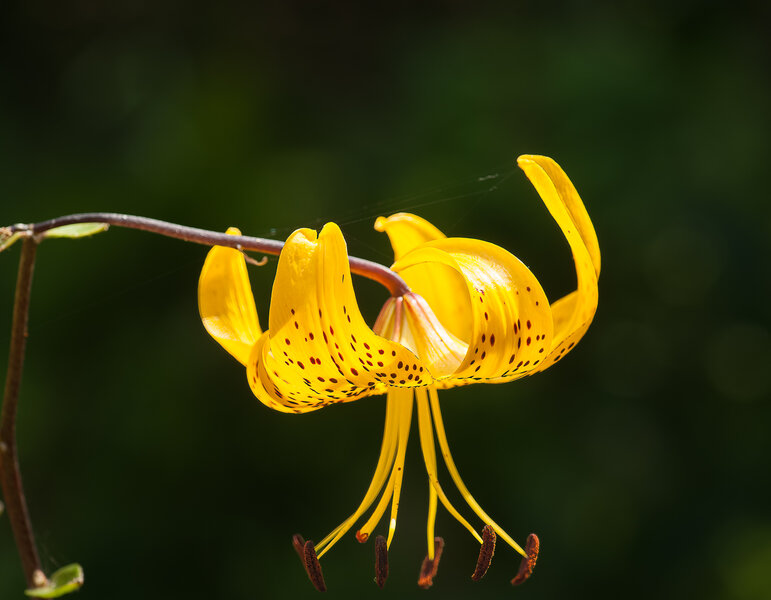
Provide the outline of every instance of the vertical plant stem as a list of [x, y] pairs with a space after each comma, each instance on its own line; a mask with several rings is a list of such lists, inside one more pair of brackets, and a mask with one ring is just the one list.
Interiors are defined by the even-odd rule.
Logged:
[[32, 530], [23, 489], [18, 461], [16, 439], [16, 420], [26, 341], [31, 288], [37, 243], [31, 236], [23, 241], [16, 288], [9, 356], [2, 409], [0, 413], [0, 478], [7, 511], [29, 589], [46, 584], [46, 579], [42, 570]]

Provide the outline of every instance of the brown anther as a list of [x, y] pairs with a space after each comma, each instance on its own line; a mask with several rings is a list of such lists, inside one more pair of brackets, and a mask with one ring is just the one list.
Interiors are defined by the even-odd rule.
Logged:
[[388, 577], [389, 571], [386, 539], [382, 535], [378, 535], [375, 540], [375, 581], [379, 588], [383, 588]]
[[305, 541], [303, 537], [299, 534], [295, 534], [292, 538], [292, 543], [294, 548], [298, 555], [298, 556], [303, 563], [305, 562], [304, 557], [304, 551]]
[[360, 543], [364, 543], [368, 541], [369, 535], [368, 533], [361, 533], [363, 532], [357, 530], [355, 534], [355, 539]]
[[496, 535], [492, 527], [488, 524], [483, 527], [482, 532], [482, 537], [483, 541], [480, 550], [475, 570], [471, 577], [473, 581], [479, 581], [486, 573], [489, 568], [495, 551], [496, 541]]
[[315, 547], [312, 541], [305, 541], [301, 535], [295, 534], [292, 539], [293, 546], [298, 554], [304, 566], [310, 580], [313, 585], [319, 592], [326, 592], [326, 586], [320, 564], [315, 551]]
[[525, 548], [526, 556], [522, 558], [517, 575], [511, 580], [511, 585], [518, 585], [524, 582], [531, 576], [537, 560], [540, 546], [539, 539], [533, 532], [528, 537], [527, 543]]
[[435, 537], [434, 557], [431, 561], [427, 555], [422, 564], [418, 581], [418, 585], [422, 588], [427, 589], [431, 587], [433, 583], [433, 579], [436, 575], [444, 546], [444, 540], [440, 537]]

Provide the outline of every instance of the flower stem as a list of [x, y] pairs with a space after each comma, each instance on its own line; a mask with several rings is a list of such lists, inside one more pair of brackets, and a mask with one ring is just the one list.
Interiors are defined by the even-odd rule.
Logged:
[[[114, 213], [83, 213], [64, 216], [33, 224], [18, 224], [2, 229], [2, 241], [18, 235], [23, 240], [15, 296], [8, 365], [2, 408], [0, 412], [0, 481], [6, 508], [29, 589], [48, 584], [42, 569], [33, 534], [22, 483], [16, 445], [16, 419], [25, 352], [32, 279], [37, 247], [45, 232], [62, 226], [83, 223], [104, 223], [114, 226], [141, 230], [208, 246], [220, 245], [244, 251], [256, 251], [266, 254], [279, 255], [284, 245], [282, 241], [245, 236], [238, 236], [180, 225], [150, 218]], [[349, 257], [351, 272], [366, 277], [384, 285], [393, 296], [402, 296], [411, 290], [398, 274], [383, 265], [355, 257]]]
[[[82, 213], [64, 216], [33, 224], [19, 224], [7, 228], [8, 233], [25, 232], [29, 235], [36, 236], [50, 230], [61, 226], [82, 223], [105, 223], [115, 226], [142, 230], [182, 240], [210, 246], [217, 245], [275, 255], [279, 255], [284, 244], [280, 241], [246, 236], [234, 236], [219, 232], [184, 226], [150, 218], [114, 213]], [[390, 269], [380, 264], [355, 257], [349, 257], [350, 267], [352, 272], [373, 280], [385, 286], [393, 296], [400, 296], [410, 291], [408, 286], [400, 276]]]
[[42, 571], [34, 539], [23, 489], [17, 453], [16, 438], [16, 420], [26, 341], [31, 288], [35, 257], [38, 242], [32, 237], [24, 238], [19, 268], [15, 297], [8, 366], [2, 408], [0, 415], [0, 479], [7, 512], [16, 542], [28, 587], [32, 588], [44, 585], [46, 581]]

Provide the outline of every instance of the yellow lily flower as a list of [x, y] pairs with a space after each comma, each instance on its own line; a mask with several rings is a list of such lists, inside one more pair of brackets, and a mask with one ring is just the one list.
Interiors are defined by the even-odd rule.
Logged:
[[[481, 544], [478, 564], [471, 578], [478, 580], [487, 571], [498, 536], [524, 557], [514, 583], [522, 583], [533, 570], [539, 541], [532, 533], [524, 549], [481, 509], [461, 479], [450, 452], [436, 389], [480, 382], [502, 383], [541, 371], [559, 361], [583, 337], [597, 309], [600, 253], [595, 231], [578, 193], [560, 167], [548, 157], [525, 155], [517, 160], [564, 234], [572, 250], [577, 274], [577, 290], [550, 304], [536, 277], [514, 256], [498, 246], [478, 240], [447, 237], [422, 218], [405, 213], [377, 219], [375, 228], [388, 234], [396, 256], [392, 269], [401, 275], [412, 291], [387, 300], [372, 330], [365, 323], [354, 296], [345, 241], [337, 225], [329, 222], [318, 235], [310, 229], [298, 229], [288, 238], [280, 256], [271, 299], [268, 331], [261, 331], [242, 252], [215, 246], [207, 257], [199, 282], [199, 307], [205, 329], [230, 353], [246, 367], [249, 384], [256, 397], [269, 407], [283, 412], [304, 413], [332, 404], [385, 393], [387, 397], [383, 442], [373, 478], [358, 508], [317, 545], [296, 535], [293, 542], [315, 587], [326, 589], [318, 560], [377, 502], [370, 516], [355, 534], [360, 543], [367, 540], [391, 504], [387, 538], [376, 539], [376, 582], [382, 586], [387, 575], [387, 551], [394, 538], [413, 403], [417, 406], [420, 442], [430, 486], [427, 531], [427, 552], [418, 584], [430, 587], [445, 542], [433, 534], [437, 506], [440, 502]], [[449, 473], [464, 500], [484, 524], [481, 535], [449, 501], [438, 480], [434, 432]]]

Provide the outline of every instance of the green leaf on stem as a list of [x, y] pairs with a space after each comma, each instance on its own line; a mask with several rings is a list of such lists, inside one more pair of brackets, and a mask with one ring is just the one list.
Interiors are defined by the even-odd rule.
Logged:
[[10, 233], [10, 228], [0, 228], [0, 253], [15, 243], [19, 239], [25, 234], [20, 232]]
[[41, 587], [25, 590], [25, 594], [30, 597], [39, 598], [57, 598], [64, 595], [78, 590], [84, 584], [84, 573], [82, 567], [78, 564], [72, 564], [61, 568], [54, 573], [50, 578], [48, 584]]
[[80, 238], [89, 236], [106, 231], [110, 226], [106, 223], [82, 223], [78, 224], [66, 225], [49, 230], [41, 234], [46, 238]]

